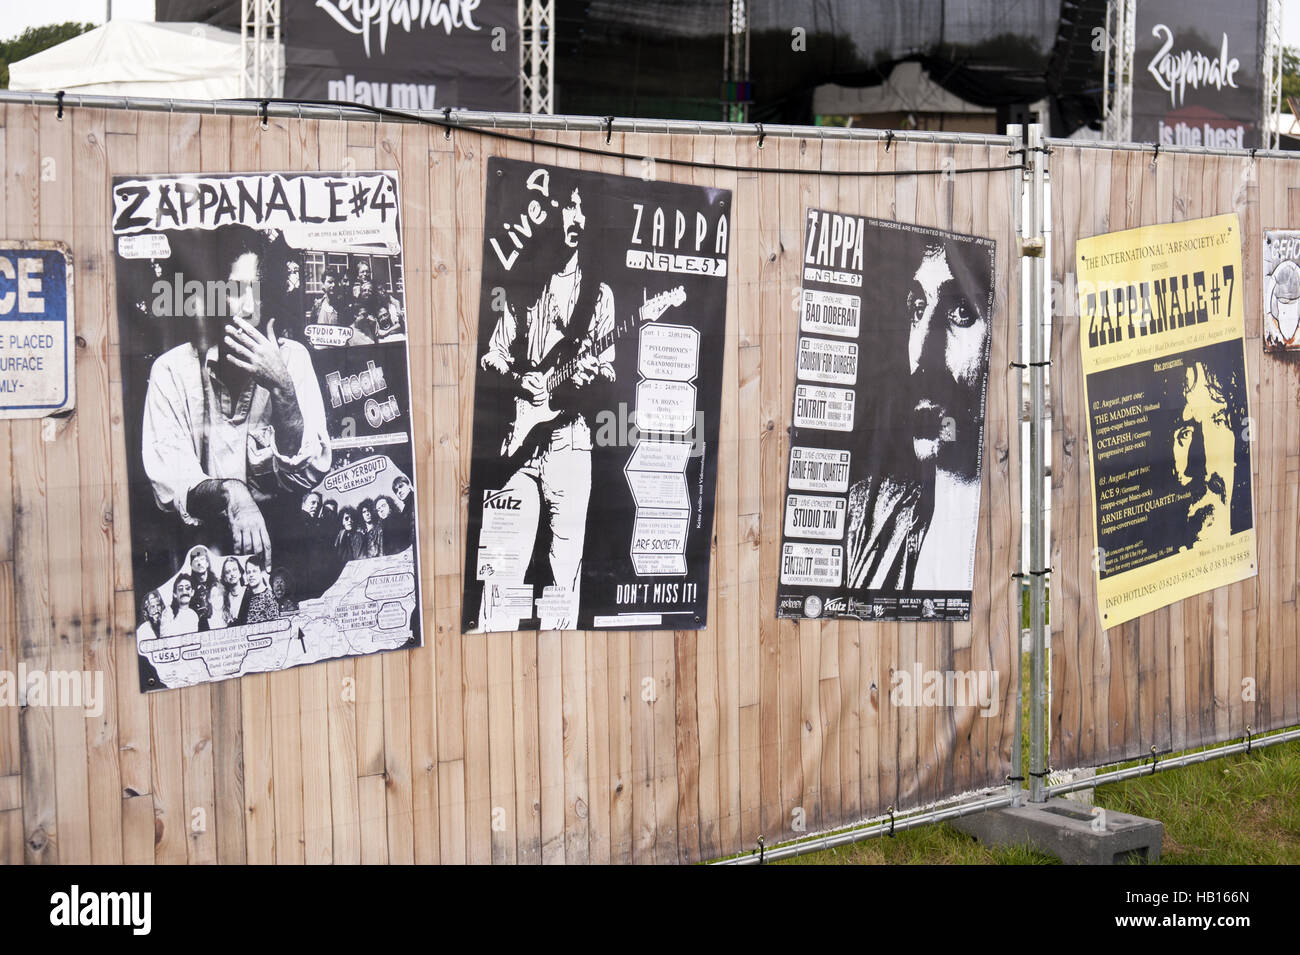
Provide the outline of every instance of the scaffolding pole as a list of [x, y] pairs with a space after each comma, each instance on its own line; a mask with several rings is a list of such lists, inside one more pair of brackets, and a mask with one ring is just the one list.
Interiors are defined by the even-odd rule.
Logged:
[[1046, 153], [1040, 124], [1029, 124], [1026, 159], [1031, 175], [1027, 206], [1029, 235], [1021, 242], [1022, 270], [1028, 273], [1029, 370], [1030, 382], [1030, 467], [1029, 484], [1030, 552], [1028, 556], [1028, 572], [1030, 576], [1031, 689], [1030, 732], [1030, 801], [1036, 803], [1045, 802], [1046, 752], [1046, 685], [1045, 578], [1047, 570], [1044, 542], [1044, 330], [1047, 319], [1044, 300], [1045, 243], [1044, 202]]

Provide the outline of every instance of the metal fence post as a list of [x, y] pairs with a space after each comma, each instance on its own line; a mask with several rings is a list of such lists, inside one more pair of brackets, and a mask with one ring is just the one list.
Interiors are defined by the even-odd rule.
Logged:
[[1044, 150], [1041, 124], [1031, 124], [1028, 128], [1027, 160], [1031, 173], [1028, 207], [1030, 235], [1022, 241], [1023, 265], [1028, 270], [1029, 304], [1030, 448], [1029, 500], [1030, 546], [1028, 569], [1030, 581], [1031, 680], [1030, 743], [1030, 802], [1045, 802], [1046, 751], [1046, 695], [1044, 605], [1046, 564], [1044, 542], [1044, 444], [1043, 423], [1044, 397], [1044, 329], [1046, 318], [1044, 306], [1045, 237], [1044, 232], [1044, 170], [1047, 154]]
[[[1023, 730], [1022, 720], [1024, 689], [1023, 654], [1021, 644], [1021, 609], [1023, 598], [1022, 578], [1018, 573], [1012, 576], [1014, 595], [1015, 670], [1017, 690], [1009, 785], [1014, 797], [1019, 799], [1024, 777]], [[1022, 469], [1023, 444], [1019, 441], [1022, 431], [1023, 372], [1020, 367], [1026, 362], [1023, 328], [1024, 320], [1024, 271], [1022, 267], [1021, 281], [1016, 284], [1017, 297], [1015, 303], [1016, 340], [1015, 355], [1017, 386], [1015, 423], [1017, 446], [1020, 450], [1014, 466]], [[1023, 169], [1016, 172], [1012, 179], [1011, 212], [1015, 230], [1017, 257], [1022, 252], [1024, 229], [1022, 201], [1026, 185], [1026, 177]], [[1007, 124], [1006, 133], [1013, 143], [1012, 150], [1024, 149], [1022, 124]], [[1021, 573], [1024, 569], [1023, 532], [1016, 535], [1016, 571]], [[1024, 511], [1023, 490], [1017, 505]], [[1018, 264], [1023, 264], [1023, 259], [1018, 259]]]

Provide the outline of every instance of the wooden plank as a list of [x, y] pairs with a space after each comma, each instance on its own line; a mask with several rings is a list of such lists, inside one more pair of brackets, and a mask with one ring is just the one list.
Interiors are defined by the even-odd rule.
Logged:
[[23, 863], [24, 852], [22, 834], [22, 808], [0, 811], [0, 864], [7, 865], [19, 865]]
[[[0, 668], [16, 673], [18, 661], [18, 633], [13, 559], [0, 560]], [[14, 706], [0, 707], [0, 777], [20, 779], [22, 767], [19, 728], [19, 708]], [[8, 449], [8, 427], [0, 435], [0, 449]], [[0, 498], [0, 507], [13, 507], [11, 494]], [[16, 806], [7, 808], [21, 808], [21, 797]], [[7, 470], [8, 461], [0, 462]]]
[[562, 864], [565, 860], [565, 822], [563, 697], [562, 636], [560, 632], [546, 631], [537, 635], [538, 657], [538, 711], [542, 864]]
[[437, 781], [439, 838], [439, 855], [442, 863], [463, 864], [465, 860], [465, 811], [462, 721], [460, 706], [460, 653], [459, 576], [438, 576], [434, 581], [435, 605], [435, 657], [437, 661], [436, 705], [438, 772]]
[[[14, 421], [9, 423], [12, 448], [13, 506], [13, 566], [18, 634], [17, 657], [31, 669], [49, 669], [52, 637], [49, 583], [49, 544], [46, 502], [47, 492], [46, 461], [40, 421]], [[19, 714], [19, 760], [23, 773], [23, 828], [24, 858], [27, 863], [50, 864], [58, 863], [53, 719], [49, 707], [24, 707]], [[39, 120], [36, 108], [6, 106], [6, 235], [14, 240], [39, 236]]]
[[[73, 240], [77, 331], [80, 342], [77, 378], [79, 483], [82, 515], [80, 548], [83, 636], [83, 670], [103, 683], [102, 713], [83, 722], [86, 743], [90, 860], [95, 863], [120, 864], [122, 859], [122, 835], [114, 657], [113, 528], [113, 482], [102, 466], [111, 458], [111, 447], [107, 325], [111, 317], [108, 276], [111, 269], [112, 240], [96, 215], [74, 215]], [[103, 112], [78, 110], [72, 114], [73, 165], [72, 210], [107, 210], [108, 204], [106, 137]]]
[[384, 774], [360, 776], [357, 781], [358, 789], [360, 827], [361, 865], [385, 865], [389, 863], [387, 829], [386, 789]]
[[305, 858], [302, 748], [298, 673], [291, 670], [268, 674], [271, 719], [272, 785], [274, 796], [274, 824], [275, 856], [277, 864], [304, 864]]
[[512, 718], [514, 748], [513, 757], [515, 804], [513, 816], [507, 811], [507, 818], [513, 818], [517, 832], [515, 858], [519, 864], [540, 864], [542, 860], [541, 844], [541, 797], [538, 678], [538, 639], [536, 633], [515, 633], [511, 638], [513, 711]]
[[[738, 375], [738, 314], [739, 290], [734, 267], [737, 260], [736, 222], [737, 174], [721, 173], [717, 183], [733, 193], [727, 211], [731, 227], [728, 257], [733, 267], [727, 291], [727, 304], [722, 336], [708, 347], [723, 349], [722, 389], [717, 454], [718, 467], [715, 500], [715, 546], [712, 569], [714, 606], [710, 611], [710, 627], [714, 629], [714, 690], [708, 706], [716, 715], [712, 730], [700, 732], [717, 764], [717, 794], [716, 825], [708, 833], [706, 854], [717, 856], [741, 849], [741, 763], [739, 710], [741, 691], [740, 664], [741, 618], [739, 488]], [[720, 164], [735, 165], [737, 156], [736, 137], [721, 136], [711, 139], [712, 157]], [[707, 820], [714, 810], [711, 802], [702, 811]]]
[[333, 861], [333, 828], [331, 800], [329, 710], [330, 693], [328, 663], [298, 668], [300, 713], [302, 736], [303, 859], [307, 865], [327, 864]]
[[326, 663], [328, 690], [326, 706], [328, 719], [329, 775], [332, 839], [332, 860], [339, 864], [355, 864], [361, 861], [360, 822], [360, 797], [356, 765], [356, 741], [355, 672], [353, 661], [349, 659]]
[[157, 820], [154, 809], [154, 803], [151, 794], [125, 797], [122, 804], [124, 865], [151, 865], [155, 863], [154, 842], [157, 831]]
[[[51, 629], [48, 660], [51, 671], [76, 673], [83, 669], [84, 632], [81, 599], [81, 503], [78, 438], [80, 414], [68, 418], [40, 421], [46, 462], [46, 492]], [[60, 863], [82, 864], [90, 862], [89, 788], [85, 715], [78, 707], [54, 706], [50, 708], [56, 757], [54, 761]], [[50, 110], [41, 110], [39, 118], [40, 154], [39, 237], [66, 240], [72, 231], [74, 166], [70, 123], [61, 122]]]
[[275, 864], [277, 849], [273, 762], [273, 733], [271, 687], [268, 674], [253, 674], [241, 678], [241, 718], [243, 727], [245, 830], [247, 862], [251, 864]]
[[[428, 387], [434, 380], [434, 320], [429, 310], [435, 284], [445, 289], [447, 281], [437, 282], [439, 263], [447, 257], [439, 243], [448, 239], [448, 229], [434, 227], [434, 208], [446, 210], [445, 202], [436, 202], [431, 186], [434, 154], [431, 147], [434, 131], [421, 125], [402, 126], [400, 182], [403, 221], [403, 277], [408, 319], [408, 351], [411, 370], [412, 416], [418, 516], [418, 542], [421, 577], [419, 584], [423, 618], [422, 646], [410, 652], [411, 799], [414, 861], [418, 864], [436, 863], [439, 858], [438, 838], [436, 673], [432, 632], [434, 623], [434, 535], [430, 532], [435, 443], [432, 408]], [[450, 236], [451, 254], [454, 258], [454, 235]]]

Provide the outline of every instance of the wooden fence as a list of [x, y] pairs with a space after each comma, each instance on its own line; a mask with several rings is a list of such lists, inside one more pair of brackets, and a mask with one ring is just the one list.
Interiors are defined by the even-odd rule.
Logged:
[[[1051, 592], [1051, 762], [1058, 768], [1088, 766], [1235, 738], [1300, 722], [1300, 660], [1297, 656], [1297, 491], [1300, 479], [1300, 355], [1264, 356], [1261, 343], [1263, 230], [1300, 226], [1300, 159], [1214, 155], [1132, 149], [1093, 148], [1055, 141], [1050, 159], [1054, 236], [1052, 273], [1061, 286], [1051, 348], [1053, 389]], [[1107, 631], [1099, 627], [1092, 553], [1094, 546], [1077, 309], [1067, 277], [1075, 258], [1075, 239], [1123, 229], [1235, 212], [1240, 216], [1243, 247], [1246, 359], [1255, 436], [1252, 453], [1259, 576], [1188, 599]]]
[[[833, 178], [818, 169], [898, 170], [1007, 164], [1008, 143], [796, 139], [674, 135], [543, 133], [526, 145], [417, 125], [228, 116], [116, 110], [3, 106], [3, 238], [61, 238], [72, 247], [76, 271], [78, 409], [70, 418], [0, 424], [0, 667], [104, 670], [109, 703], [98, 719], [64, 708], [0, 708], [0, 862], [354, 862], [693, 862], [811, 831], [1004, 781], [1014, 733], [1019, 611], [1014, 571], [1019, 531], [1018, 373], [1012, 371], [1017, 296], [1010, 172], [934, 177]], [[400, 170], [421, 529], [425, 647], [147, 695], [138, 691], [109, 193], [112, 174], [339, 168]], [[564, 152], [548, 140], [652, 156], [799, 169], [789, 176], [658, 166], [658, 175], [730, 188], [735, 195], [709, 629], [697, 632], [462, 634], [458, 632], [486, 159], [495, 154], [641, 176], [642, 162]], [[774, 610], [798, 323], [793, 306], [807, 206], [830, 208], [996, 238], [998, 279], [972, 622], [956, 625], [776, 621]], [[889, 702], [892, 669], [996, 669], [1001, 700], [997, 717], [980, 718], [975, 708], [899, 708]], [[658, 687], [652, 703], [642, 697], [646, 676]]]

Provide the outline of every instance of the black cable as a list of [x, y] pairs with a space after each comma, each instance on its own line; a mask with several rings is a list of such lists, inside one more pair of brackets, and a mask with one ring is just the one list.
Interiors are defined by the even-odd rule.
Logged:
[[[443, 120], [383, 107], [326, 100], [297, 100], [275, 99], [258, 102], [364, 110], [378, 116], [414, 123], [444, 128], [449, 139], [452, 129], [487, 137], [606, 158], [616, 158], [640, 162], [651, 157], [656, 164], [744, 173], [769, 173], [791, 175], [821, 175], [835, 177], [881, 177], [936, 176], [1014, 171], [1024, 169], [1023, 163], [1003, 166], [900, 170], [840, 170], [747, 166], [680, 159], [654, 157], [611, 151], [574, 144], [539, 140], [532, 136], [522, 136], [487, 127], [464, 125], [450, 121], [450, 108], [445, 108]], [[894, 136], [890, 131], [887, 135], [887, 152]], [[760, 129], [760, 143], [764, 134]]]

